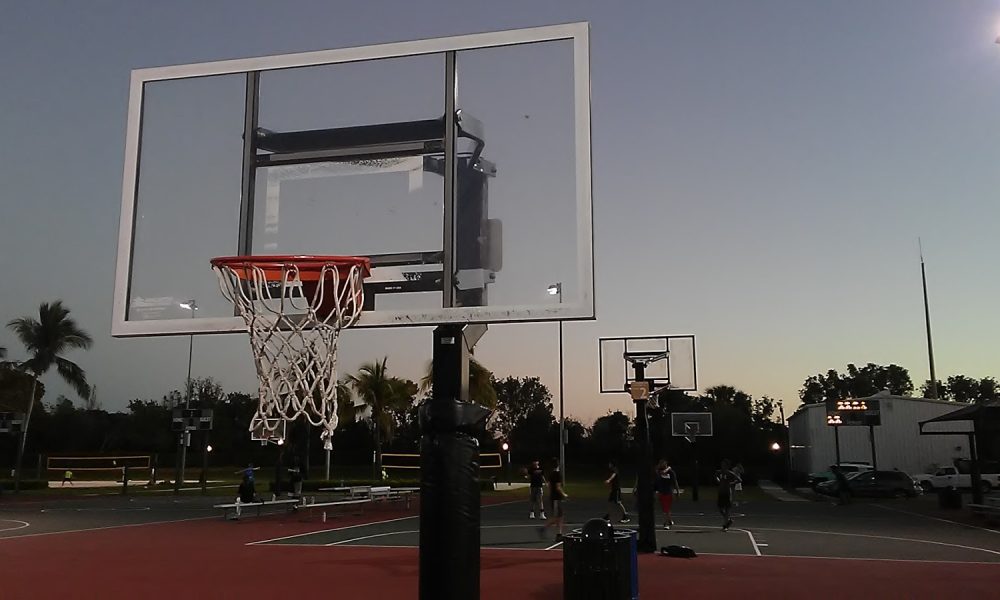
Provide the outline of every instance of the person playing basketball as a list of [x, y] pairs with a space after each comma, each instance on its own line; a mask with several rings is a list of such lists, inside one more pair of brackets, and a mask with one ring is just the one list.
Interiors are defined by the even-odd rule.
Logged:
[[255, 467], [251, 461], [246, 468], [236, 472], [236, 474], [244, 477], [250, 479], [251, 482], [253, 482], [255, 478], [255, 471], [259, 470], [259, 467]]
[[558, 459], [553, 459], [554, 467], [548, 479], [550, 491], [549, 496], [549, 501], [550, 515], [543, 526], [539, 527], [538, 531], [540, 536], [544, 537], [546, 531], [549, 527], [556, 526], [558, 530], [556, 541], [561, 541], [563, 537], [564, 519], [564, 513], [563, 504], [568, 497], [563, 488], [563, 482]]
[[525, 474], [529, 481], [530, 499], [530, 518], [535, 520], [536, 510], [541, 520], [547, 519], [543, 505], [543, 496], [544, 486], [546, 481], [543, 470], [541, 469], [539, 461], [535, 460]]
[[723, 525], [722, 530], [727, 532], [733, 523], [731, 516], [734, 489], [737, 483], [741, 481], [738, 475], [731, 470], [731, 464], [729, 460], [724, 459], [721, 463], [720, 468], [716, 473], [716, 479], [718, 483], [718, 494], [717, 503], [719, 511], [723, 518]]
[[609, 512], [605, 514], [604, 519], [610, 521], [611, 519], [610, 513], [616, 506], [621, 512], [621, 522], [626, 523], [630, 522], [629, 514], [622, 501], [621, 485], [619, 473], [618, 469], [614, 461], [610, 461], [608, 465], [610, 473], [604, 484], [610, 487], [608, 499], [609, 507]]
[[657, 467], [657, 477], [654, 485], [654, 489], [658, 495], [660, 504], [664, 515], [664, 523], [663, 528], [668, 531], [673, 524], [671, 512], [674, 496], [680, 492], [675, 473], [668, 461], [665, 459], [660, 461]]

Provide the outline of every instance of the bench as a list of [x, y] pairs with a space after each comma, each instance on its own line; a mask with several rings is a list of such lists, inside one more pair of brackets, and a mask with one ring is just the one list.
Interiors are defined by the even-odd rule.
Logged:
[[405, 503], [406, 508], [410, 508], [410, 500], [415, 491], [419, 491], [419, 488], [402, 488], [394, 489], [389, 486], [357, 486], [326, 488], [320, 488], [319, 492], [333, 492], [346, 494], [348, 499], [356, 499], [363, 498], [375, 502], [389, 502], [393, 501]]
[[[363, 506], [371, 502], [369, 498], [361, 498], [357, 499], [352, 499], [317, 502], [309, 502], [298, 505], [295, 509], [300, 512], [307, 512], [311, 514], [314, 510], [341, 507], [358, 507], [363, 509]], [[326, 521], [326, 512], [324, 509], [323, 514], [323, 520]], [[357, 514], [362, 514], [364, 510], [360, 510]]]
[[371, 500], [375, 502], [404, 502], [407, 509], [410, 508], [410, 499], [413, 494], [412, 489], [393, 489], [387, 486], [372, 487], [370, 493]]
[[327, 488], [321, 488], [317, 491], [324, 492], [332, 492], [346, 495], [349, 499], [364, 498], [368, 498], [371, 496], [372, 486], [368, 485], [362, 486], [347, 486]]
[[223, 510], [223, 518], [230, 519], [230, 512], [234, 515], [231, 518], [233, 520], [239, 519], [243, 514], [244, 509], [256, 508], [256, 514], [253, 516], [261, 516], [261, 510], [266, 507], [275, 506], [284, 506], [290, 511], [295, 509], [301, 502], [297, 499], [283, 499], [279, 500], [268, 500], [245, 503], [238, 501], [231, 503], [226, 503], [213, 505], [213, 508]]

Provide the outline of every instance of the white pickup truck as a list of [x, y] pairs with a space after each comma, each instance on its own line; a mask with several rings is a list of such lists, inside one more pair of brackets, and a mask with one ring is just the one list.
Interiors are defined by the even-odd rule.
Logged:
[[[913, 478], [927, 491], [934, 489], [953, 487], [958, 488], [971, 488], [971, 475], [967, 473], [962, 473], [954, 466], [946, 466], [937, 468], [933, 473], [913, 475]], [[981, 473], [981, 484], [983, 491], [987, 492], [995, 488], [1000, 488], [1000, 474], [990, 473]]]

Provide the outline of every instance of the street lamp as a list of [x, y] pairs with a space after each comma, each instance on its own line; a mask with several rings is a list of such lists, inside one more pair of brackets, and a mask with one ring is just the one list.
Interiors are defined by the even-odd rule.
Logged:
[[[563, 344], [563, 319], [558, 320], [559, 334], [559, 461], [562, 478], [565, 486], [566, 478], [565, 447], [566, 439], [564, 405], [564, 384], [563, 379], [564, 375]], [[562, 304], [563, 298], [563, 293], [562, 282], [558, 282], [548, 286], [547, 291], [550, 296], [557, 296], [559, 304]]]
[[[175, 477], [175, 492], [179, 493], [180, 487], [184, 479], [186, 464], [186, 449], [189, 442], [190, 433], [184, 428], [179, 434], [180, 456], [180, 462], [177, 475]], [[191, 378], [191, 374], [193, 350], [193, 332], [189, 337], [189, 348], [187, 368], [185, 402], [185, 410], [190, 409], [190, 402], [192, 393]], [[188, 301], [179, 303], [179, 307], [185, 310], [189, 310], [193, 320], [198, 307], [195, 298]]]
[[508, 487], [511, 485], [510, 471], [511, 465], [511, 457], [510, 446], [506, 441], [502, 445], [502, 449], [507, 455], [507, 466], [506, 471]]
[[[191, 393], [191, 374], [193, 350], [193, 333], [189, 335], [189, 348], [187, 369], [186, 388], [185, 408], [189, 409]], [[186, 302], [179, 303], [180, 308], [190, 311], [193, 320], [196, 312], [199, 308], [195, 299], [193, 299]]]
[[773, 442], [770, 447], [772, 451], [776, 452], [776, 453], [780, 451], [781, 449], [781, 445], [777, 442]]

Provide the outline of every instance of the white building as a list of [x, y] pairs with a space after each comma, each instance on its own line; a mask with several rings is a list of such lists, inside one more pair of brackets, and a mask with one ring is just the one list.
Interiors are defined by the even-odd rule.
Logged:
[[[898, 470], [912, 474], [927, 472], [933, 466], [951, 464], [955, 458], [969, 458], [968, 439], [964, 436], [919, 435], [919, 423], [962, 408], [964, 404], [940, 400], [890, 395], [884, 392], [871, 397], [880, 401], [881, 425], [874, 427], [875, 446], [878, 470]], [[826, 405], [821, 403], [801, 406], [788, 420], [792, 470], [801, 473], [821, 471], [836, 463], [835, 428], [826, 424]], [[840, 462], [852, 462], [873, 463], [868, 426], [839, 426]]]

